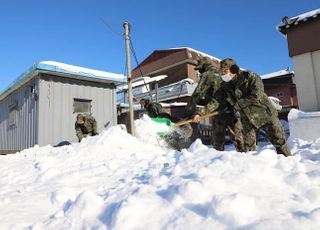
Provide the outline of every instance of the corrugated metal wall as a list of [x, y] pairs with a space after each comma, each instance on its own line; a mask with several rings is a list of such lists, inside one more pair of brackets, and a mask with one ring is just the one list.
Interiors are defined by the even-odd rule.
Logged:
[[[14, 92], [0, 102], [0, 150], [21, 150], [26, 148], [31, 147], [36, 144], [37, 136], [36, 129], [37, 131], [37, 107], [38, 103], [36, 93], [37, 95], [37, 79], [36, 79], [23, 86], [18, 90]], [[16, 124], [10, 125], [9, 119], [9, 115], [10, 107], [14, 106], [15, 104], [17, 109], [16, 118]]]
[[54, 76], [54, 77], [46, 75], [41, 78], [39, 85], [39, 144], [40, 146], [48, 144], [55, 145], [63, 141], [67, 141], [71, 142], [78, 141], [75, 132], [74, 126], [77, 113], [73, 113], [74, 109], [73, 105], [74, 101], [74, 98], [92, 100], [92, 115], [96, 118], [98, 126], [98, 132], [101, 132], [104, 127], [108, 124], [113, 125], [117, 124], [116, 109], [116, 105], [115, 86], [103, 83], [96, 83], [71, 79]]

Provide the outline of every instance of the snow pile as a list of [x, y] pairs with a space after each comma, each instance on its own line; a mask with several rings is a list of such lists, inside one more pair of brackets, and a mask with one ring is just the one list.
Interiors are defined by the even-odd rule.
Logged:
[[88, 138], [79, 143], [56, 148], [50, 146], [30, 148], [14, 155], [1, 156], [0, 165], [2, 172], [0, 178], [0, 229], [183, 229], [318, 229], [320, 222], [320, 139], [308, 144], [301, 140], [293, 140], [289, 143], [294, 155], [287, 158], [277, 155], [271, 145], [260, 146], [257, 152], [242, 154], [237, 152], [228, 146], [228, 151], [217, 151], [204, 145], [198, 139], [190, 147], [179, 152], [164, 147], [153, 132], [148, 119], [144, 118], [136, 122], [138, 138], [130, 136], [119, 126], [113, 127], [103, 132], [98, 136]]
[[282, 106], [280, 104], [281, 101], [279, 101], [281, 100], [275, 97], [269, 96], [267, 97], [270, 99], [271, 103], [277, 111], [281, 111], [282, 110]]
[[291, 109], [288, 115], [288, 118], [290, 130], [290, 138], [294, 139], [295, 138], [304, 139], [302, 140], [309, 141], [313, 141], [320, 137], [320, 112], [305, 112], [295, 109]]
[[139, 140], [144, 143], [147, 143], [162, 146], [166, 146], [164, 139], [160, 138], [161, 134], [168, 134], [172, 132], [173, 128], [169, 126], [164, 123], [159, 123], [152, 121], [150, 117], [145, 114], [144, 114], [142, 118], [138, 120], [135, 121], [136, 129], [136, 135]]

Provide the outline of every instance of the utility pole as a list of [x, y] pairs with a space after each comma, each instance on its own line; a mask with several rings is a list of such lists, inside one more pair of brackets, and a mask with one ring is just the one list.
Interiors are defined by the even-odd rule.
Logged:
[[158, 81], [156, 81], [155, 83], [155, 87], [156, 99], [157, 104], [159, 100], [158, 89]]
[[123, 25], [125, 30], [125, 35], [126, 53], [127, 67], [127, 71], [128, 77], [127, 75], [128, 87], [128, 92], [129, 108], [130, 126], [130, 131], [131, 135], [135, 136], [134, 117], [133, 103], [132, 86], [131, 70], [130, 51], [130, 26], [129, 22], [125, 21]]

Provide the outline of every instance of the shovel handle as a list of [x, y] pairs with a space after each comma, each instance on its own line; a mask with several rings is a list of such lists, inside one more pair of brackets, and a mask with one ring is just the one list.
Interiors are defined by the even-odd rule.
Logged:
[[[189, 120], [184, 120], [176, 123], [172, 126], [174, 127], [178, 127], [183, 125], [186, 124], [193, 122], [193, 119], [187, 119]], [[200, 116], [200, 118], [201, 120], [207, 118], [218, 115], [220, 113], [217, 111], [210, 113]]]

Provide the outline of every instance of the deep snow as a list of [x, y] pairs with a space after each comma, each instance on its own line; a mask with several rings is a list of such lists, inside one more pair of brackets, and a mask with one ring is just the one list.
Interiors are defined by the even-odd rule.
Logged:
[[294, 156], [286, 158], [276, 154], [272, 146], [265, 143], [260, 145], [257, 151], [245, 154], [236, 152], [232, 146], [227, 146], [226, 151], [217, 151], [202, 144], [200, 140], [196, 140], [190, 147], [179, 152], [165, 147], [164, 142], [154, 135], [155, 130], [168, 129], [164, 126], [154, 127], [148, 117], [144, 117], [136, 122], [139, 137], [133, 137], [125, 132], [121, 126], [112, 127], [95, 137], [90, 137], [79, 143], [55, 148], [50, 146], [30, 148], [14, 155], [0, 156], [0, 229], [217, 229], [319, 229], [320, 223], [320, 138], [311, 142], [296, 139], [288, 141]]

